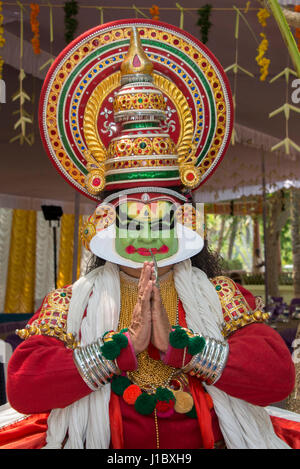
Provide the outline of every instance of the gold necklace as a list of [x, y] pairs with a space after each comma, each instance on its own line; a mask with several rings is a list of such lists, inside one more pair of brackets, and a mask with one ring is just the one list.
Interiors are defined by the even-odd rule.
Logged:
[[[156, 388], [161, 387], [167, 387], [177, 370], [165, 364], [160, 360], [155, 360], [150, 357], [147, 350], [145, 350], [137, 355], [138, 366], [136, 371], [126, 373], [128, 377], [134, 384], [137, 384], [142, 390], [150, 392], [155, 392]], [[120, 312], [120, 317], [118, 329], [126, 328], [131, 324], [132, 313], [138, 298], [138, 279], [134, 279], [120, 270], [121, 305]], [[178, 295], [174, 284], [173, 271], [166, 273], [160, 280], [160, 290], [163, 304], [167, 312], [170, 324], [174, 325], [178, 323]]]

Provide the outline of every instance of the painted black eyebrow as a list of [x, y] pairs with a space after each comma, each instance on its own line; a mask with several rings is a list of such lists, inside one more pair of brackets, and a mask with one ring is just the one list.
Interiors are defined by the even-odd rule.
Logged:
[[[138, 221], [134, 218], [132, 218], [128, 215], [126, 215], [126, 221], [121, 221], [119, 213], [119, 207], [117, 207], [116, 214], [116, 226], [119, 228], [121, 224], [122, 226], [126, 225], [127, 229], [130, 223], [135, 223], [136, 225], [140, 225], [140, 221]], [[168, 228], [172, 229], [174, 226], [174, 221], [175, 211], [173, 208], [170, 212], [170, 217], [169, 219], [169, 214], [165, 214], [163, 218], [158, 219], [151, 223], [151, 225], [159, 223], [161, 224], [165, 222], [170, 222], [170, 227]]]

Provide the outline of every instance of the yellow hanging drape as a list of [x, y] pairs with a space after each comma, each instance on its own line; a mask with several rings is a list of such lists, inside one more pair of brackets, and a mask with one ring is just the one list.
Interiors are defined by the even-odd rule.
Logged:
[[[75, 216], [72, 214], [64, 214], [61, 219], [60, 243], [59, 246], [59, 259], [57, 279], [57, 288], [61, 288], [72, 283], [73, 254], [74, 240], [74, 230]], [[78, 247], [77, 270], [77, 278], [79, 277], [80, 269], [81, 245], [80, 236], [78, 239]], [[79, 223], [79, 232], [80, 232], [82, 221], [82, 216], [80, 216]]]
[[36, 212], [32, 211], [15, 209], [13, 213], [12, 227], [10, 249], [7, 277], [7, 283], [4, 313], [32, 313], [34, 309], [35, 264], [36, 240]]
[[59, 258], [57, 278], [57, 288], [61, 288], [67, 285], [72, 284], [72, 273], [73, 253], [73, 249], [74, 227], [74, 223], [75, 217], [71, 214], [64, 214], [61, 218], [60, 240], [59, 245]]

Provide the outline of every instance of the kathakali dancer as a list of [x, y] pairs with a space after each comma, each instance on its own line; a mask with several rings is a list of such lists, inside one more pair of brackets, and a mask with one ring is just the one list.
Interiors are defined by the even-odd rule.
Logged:
[[287, 448], [295, 445], [284, 427], [275, 424], [266, 407], [287, 397], [294, 388], [294, 365], [288, 350], [278, 333], [264, 323], [267, 317], [248, 291], [222, 275], [215, 256], [210, 252], [204, 239], [203, 210], [193, 203], [193, 194], [210, 176], [221, 162], [230, 141], [233, 118], [232, 98], [226, 76], [220, 64], [208, 49], [188, 33], [168, 24], [140, 19], [129, 19], [101, 25], [83, 34], [66, 47], [51, 66], [43, 86], [40, 103], [40, 127], [43, 143], [55, 167], [74, 188], [98, 204], [82, 230], [82, 241], [95, 258], [91, 270], [72, 285], [50, 292], [25, 329], [17, 332], [24, 340], [16, 349], [9, 363], [7, 392], [11, 406], [22, 419], [0, 430], [1, 447], [150, 449], [239, 448]]

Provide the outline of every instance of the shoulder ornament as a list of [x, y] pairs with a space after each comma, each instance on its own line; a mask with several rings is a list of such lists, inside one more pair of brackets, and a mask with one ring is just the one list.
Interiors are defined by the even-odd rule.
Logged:
[[256, 306], [255, 310], [252, 310], [244, 297], [233, 280], [224, 276], [218, 276], [211, 280], [218, 294], [222, 307], [224, 322], [222, 333], [224, 337], [228, 337], [232, 333], [238, 329], [252, 323], [263, 322], [267, 321], [270, 318], [268, 313], [263, 312], [263, 306], [261, 302], [256, 302]]
[[37, 319], [35, 319], [32, 323], [27, 325], [24, 329], [18, 330], [15, 332], [21, 339], [26, 339], [34, 335], [44, 335], [57, 338], [65, 343], [66, 347], [72, 349], [76, 348], [77, 344], [73, 335], [67, 332], [67, 318], [72, 292], [72, 286], [70, 286], [54, 290], [49, 293], [44, 300], [41, 310]]

